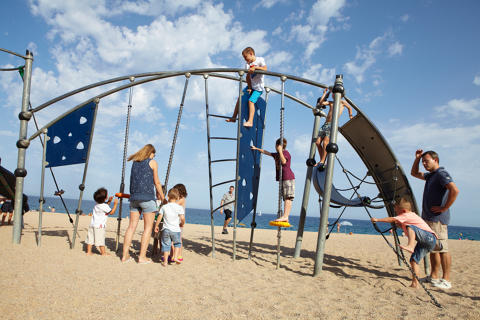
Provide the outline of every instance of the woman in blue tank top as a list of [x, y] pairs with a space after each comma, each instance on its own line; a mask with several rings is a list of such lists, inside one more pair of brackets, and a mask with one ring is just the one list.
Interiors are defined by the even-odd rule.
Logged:
[[123, 248], [123, 253], [122, 262], [132, 261], [129, 251], [131, 242], [142, 213], [144, 222], [144, 231], [141, 238], [140, 254], [138, 260], [138, 264], [147, 264], [153, 262], [145, 256], [149, 244], [155, 216], [156, 204], [156, 199], [163, 201], [165, 198], [163, 191], [162, 186], [158, 177], [158, 165], [154, 158], [156, 151], [152, 144], [148, 144], [136, 153], [127, 158], [128, 162], [133, 160], [130, 179], [130, 222], [125, 234]]

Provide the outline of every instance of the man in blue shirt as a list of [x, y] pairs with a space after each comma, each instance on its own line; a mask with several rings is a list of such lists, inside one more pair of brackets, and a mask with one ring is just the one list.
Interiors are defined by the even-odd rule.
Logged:
[[[444, 168], [439, 166], [439, 158], [437, 153], [433, 151], [424, 152], [421, 148], [415, 152], [415, 160], [412, 166], [411, 175], [419, 179], [426, 181], [424, 190], [422, 206], [422, 217], [430, 227], [437, 235], [444, 248], [436, 248], [430, 253], [431, 269], [431, 274], [425, 278], [419, 279], [423, 282], [430, 282], [436, 287], [447, 289], [452, 287], [450, 280], [451, 260], [451, 256], [448, 250], [448, 233], [447, 226], [450, 221], [450, 208], [456, 200], [459, 191], [448, 172]], [[420, 159], [427, 173], [419, 172], [419, 167]], [[442, 266], [443, 274], [443, 280], [438, 277], [440, 265]]]

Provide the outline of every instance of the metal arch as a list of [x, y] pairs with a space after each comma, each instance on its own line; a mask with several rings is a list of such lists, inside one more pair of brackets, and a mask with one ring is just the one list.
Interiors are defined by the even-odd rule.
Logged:
[[[13, 55], [20, 57], [26, 60], [26, 59], [31, 59], [29, 58], [26, 56], [24, 56], [15, 52], [1, 48], [0, 47], [0, 51], [1, 51], [12, 54]], [[33, 60], [33, 58], [31, 58], [32, 62]]]

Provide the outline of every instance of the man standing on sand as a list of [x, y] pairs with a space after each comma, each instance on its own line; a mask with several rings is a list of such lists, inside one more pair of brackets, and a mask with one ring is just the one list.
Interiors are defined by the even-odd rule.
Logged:
[[[431, 274], [424, 278], [420, 279], [421, 282], [428, 282], [439, 288], [448, 289], [452, 287], [450, 280], [451, 262], [451, 256], [448, 250], [448, 233], [447, 226], [450, 221], [450, 208], [456, 200], [459, 191], [448, 172], [444, 168], [439, 166], [439, 158], [437, 153], [433, 151], [424, 152], [420, 149], [415, 152], [415, 159], [411, 171], [411, 175], [419, 179], [426, 181], [424, 189], [422, 208], [422, 218], [435, 233], [442, 244], [444, 248], [436, 248], [430, 253], [431, 269]], [[419, 167], [420, 159], [424, 167], [429, 172], [425, 173], [419, 171]], [[439, 279], [439, 270], [441, 264], [443, 275], [443, 279]]]
[[225, 206], [220, 208], [220, 214], [223, 214], [223, 209], [225, 212], [225, 222], [224, 222], [222, 234], [228, 234], [227, 227], [232, 218], [232, 214], [235, 198], [234, 193], [233, 195], [234, 187], [230, 185], [229, 191], [223, 195], [220, 205], [222, 206], [226, 204]]

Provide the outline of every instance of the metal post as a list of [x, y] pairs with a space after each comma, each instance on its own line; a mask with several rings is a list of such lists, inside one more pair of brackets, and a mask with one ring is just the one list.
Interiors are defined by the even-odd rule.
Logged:
[[320, 275], [323, 265], [323, 261], [327, 229], [328, 225], [328, 218], [333, 177], [335, 159], [335, 155], [338, 151], [337, 140], [338, 126], [338, 122], [340, 106], [340, 101], [344, 95], [343, 80], [343, 75], [337, 75], [336, 77], [335, 84], [332, 91], [334, 95], [333, 109], [332, 118], [330, 138], [330, 143], [328, 144], [326, 149], [327, 153], [327, 161], [325, 183], [320, 221], [317, 244], [316, 255], [313, 277]]
[[209, 113], [208, 90], [208, 80], [209, 74], [204, 74], [203, 76], [205, 80], [205, 92], [206, 110], [207, 132], [208, 153], [209, 175], [210, 197], [211, 226], [212, 242], [212, 258], [215, 258], [215, 244], [214, 223], [213, 200], [212, 180], [212, 176], [211, 159], [210, 135]]
[[20, 244], [21, 239], [22, 227], [23, 197], [23, 193], [24, 179], [27, 174], [25, 167], [26, 150], [31, 142], [27, 138], [28, 121], [31, 119], [32, 113], [28, 111], [29, 102], [30, 100], [31, 80], [32, 72], [33, 54], [27, 50], [25, 60], [25, 68], [24, 81], [21, 111], [19, 115], [20, 125], [19, 139], [17, 142], [18, 153], [17, 168], [14, 173], [16, 177], [14, 204], [14, 221], [12, 237], [12, 243], [16, 244]]
[[237, 119], [238, 117], [237, 134], [237, 152], [236, 159], [237, 159], [236, 163], [235, 184], [235, 199], [234, 210], [233, 245], [233, 262], [237, 261], [236, 260], [236, 228], [237, 224], [238, 192], [239, 170], [240, 145], [241, 133], [241, 128], [243, 120], [241, 116], [242, 106], [242, 99], [243, 95], [242, 86], [244, 71], [239, 71], [238, 73], [240, 77], [239, 84], [239, 91], [238, 110]]
[[[252, 245], [253, 243], [254, 230], [256, 227], [256, 221], [255, 223], [256, 217], [256, 211], [257, 207], [255, 204], [255, 210], [253, 214], [251, 228], [251, 232], [249, 248], [248, 259], [251, 260]], [[265, 100], [266, 106], [265, 110], [264, 119], [266, 119], [267, 108], [268, 104], [268, 93], [270, 92], [270, 88], [266, 88], [266, 96]], [[261, 148], [263, 148], [263, 144], [264, 140], [265, 130], [263, 130], [261, 145]], [[262, 155], [260, 152], [260, 158], [259, 167], [261, 170], [262, 160]], [[263, 129], [265, 129], [265, 122], [263, 125]], [[257, 196], [257, 203], [258, 201], [258, 194]], [[256, 189], [259, 190], [259, 187]]]
[[41, 182], [40, 197], [39, 202], [40, 200], [39, 215], [38, 236], [37, 244], [40, 248], [41, 246], [42, 224], [43, 207], [44, 201], [44, 184], [45, 172], [45, 168], [48, 164], [48, 162], [46, 162], [46, 155], [47, 141], [51, 139], [47, 136], [48, 129], [44, 129], [44, 139], [45, 143], [43, 143], [43, 152], [42, 163]]
[[97, 98], [94, 102], [95, 102], [95, 110], [92, 124], [92, 128], [90, 134], [90, 138], [89, 145], [87, 153], [82, 182], [83, 183], [79, 185], [80, 194], [79, 198], [78, 207], [76, 211], [76, 219], [74, 228], [74, 232], [72, 242], [71, 249], [74, 249], [77, 232], [79, 217], [82, 212], [81, 207], [82, 200], [83, 196], [83, 192], [85, 188], [85, 184], [88, 166], [89, 159], [91, 150], [96, 119], [97, 114], [98, 110], [98, 105], [100, 101], [101, 100]]
[[312, 175], [313, 167], [315, 164], [316, 140], [318, 135], [322, 113], [321, 110], [315, 109], [317, 110], [313, 110], [315, 116], [312, 137], [309, 159], [307, 161], [307, 169], [302, 202], [302, 206], [300, 214], [299, 223], [297, 233], [297, 237], [295, 247], [294, 258], [298, 258], [300, 255], [303, 237], [305, 223], [310, 191]]
[[[280, 143], [283, 147], [283, 134], [284, 106], [284, 101], [285, 91], [284, 89], [285, 85], [285, 81], [288, 79], [284, 76], [281, 76], [282, 85], [281, 90], [281, 102], [280, 125]], [[283, 185], [282, 187], [283, 181], [283, 167], [280, 156], [278, 157], [279, 164], [279, 193], [278, 206], [277, 219], [281, 217], [282, 213], [282, 197]], [[278, 270], [280, 267], [280, 258], [281, 236], [281, 227], [278, 227], [277, 236], [277, 262], [276, 269]], [[282, 147], [282, 153], [283, 149]]]

